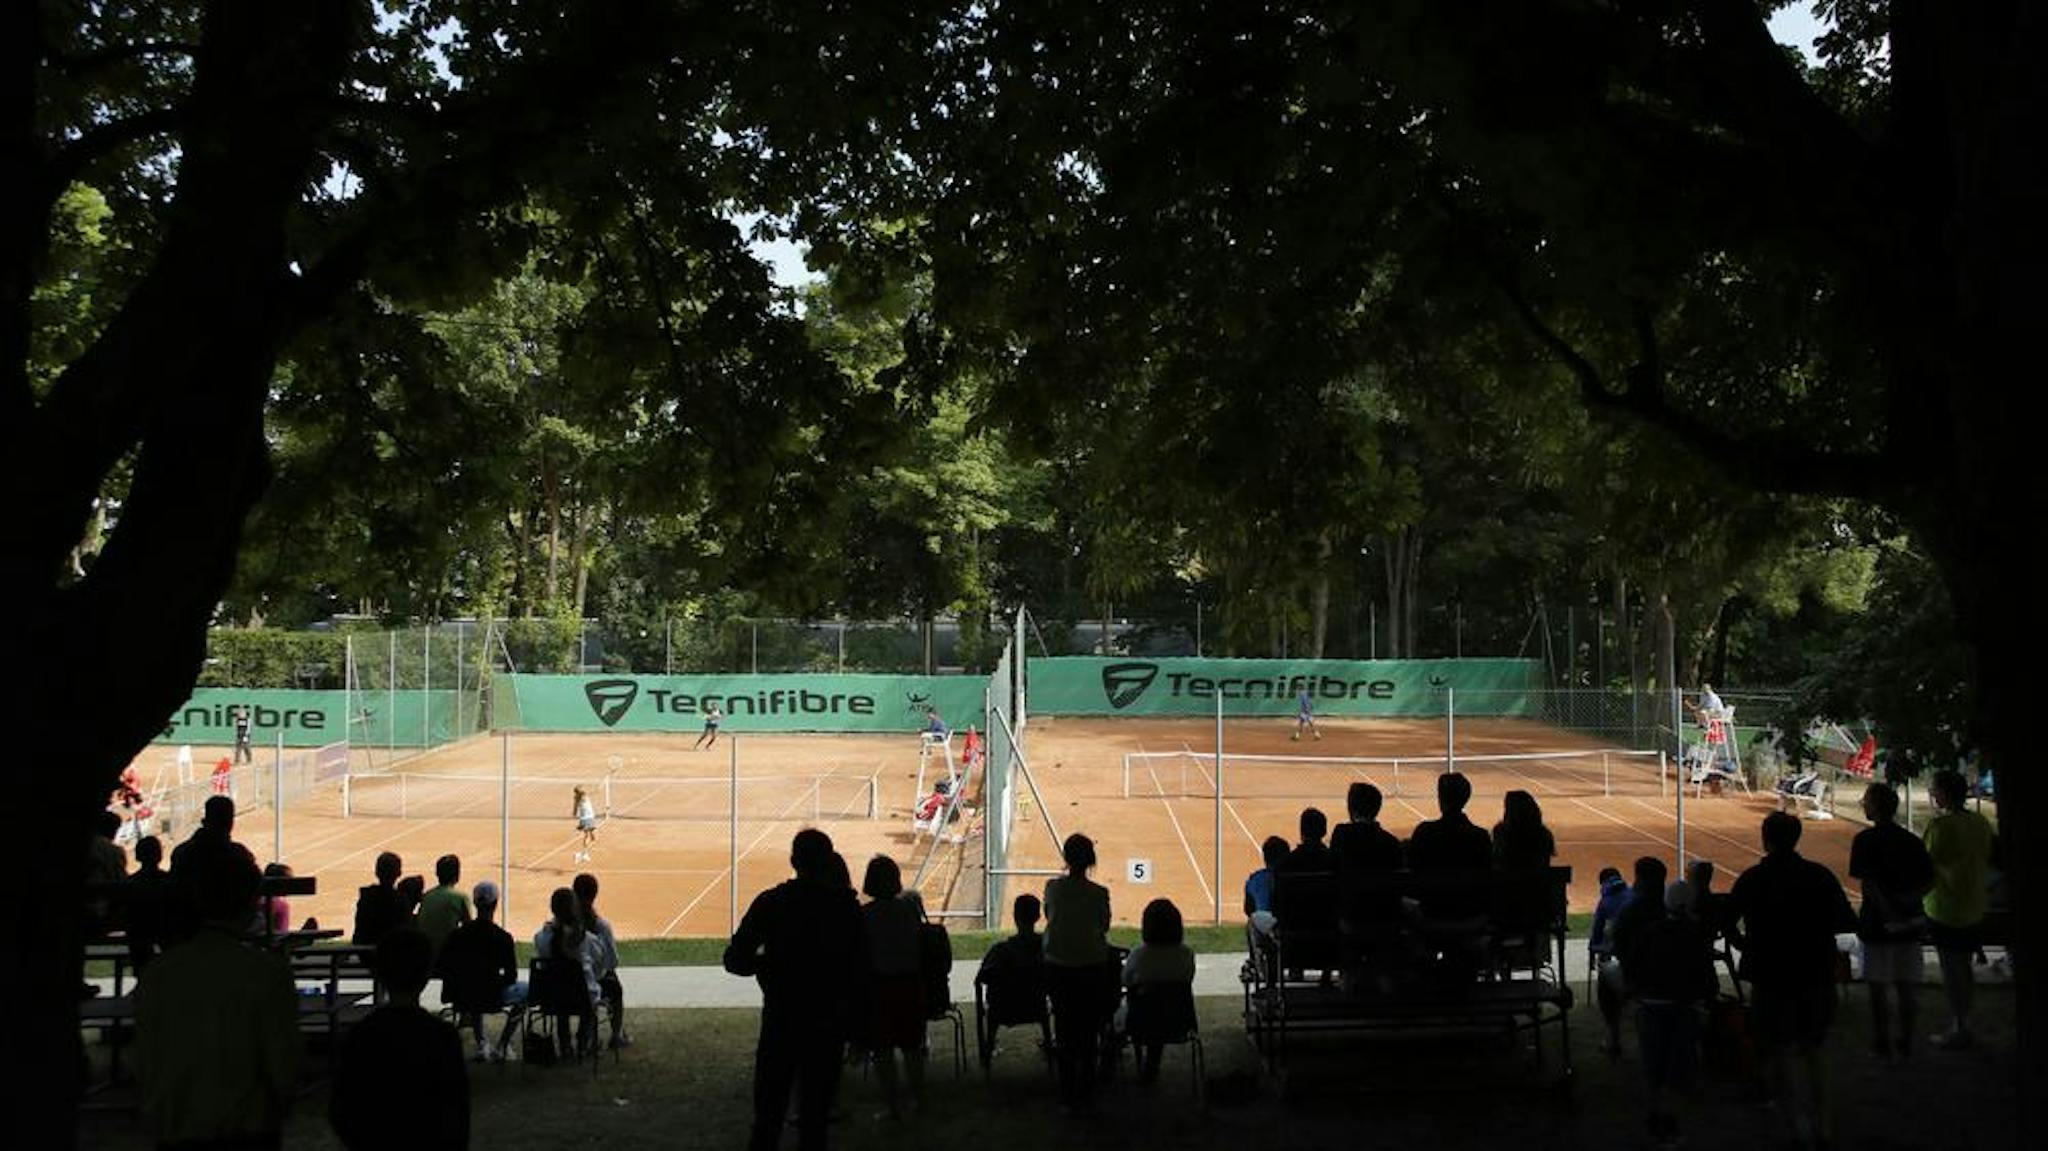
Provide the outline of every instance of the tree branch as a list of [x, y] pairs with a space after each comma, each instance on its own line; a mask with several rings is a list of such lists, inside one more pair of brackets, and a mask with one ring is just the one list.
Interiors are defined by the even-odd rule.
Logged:
[[154, 56], [173, 56], [196, 57], [202, 48], [198, 43], [174, 40], [146, 40], [130, 43], [114, 44], [76, 55], [65, 55], [53, 52], [47, 54], [46, 59], [59, 71], [72, 78], [86, 77], [105, 67]]
[[1507, 301], [1526, 331], [1572, 373], [1585, 406], [1597, 415], [1624, 418], [1659, 431], [1687, 449], [1726, 468], [1737, 481], [1754, 488], [1797, 494], [1836, 495], [1878, 501], [1889, 487], [1881, 457], [1868, 454], [1831, 453], [1793, 447], [1780, 440], [1732, 435], [1670, 404], [1653, 322], [1647, 312], [1639, 313], [1634, 324], [1638, 359], [1624, 371], [1624, 387], [1616, 391], [1595, 364], [1547, 321], [1522, 291], [1488, 262], [1485, 267], [1488, 278]]
[[184, 108], [173, 106], [94, 125], [54, 151], [47, 164], [43, 176], [42, 194], [52, 201], [93, 162], [128, 144], [176, 130], [185, 125]]

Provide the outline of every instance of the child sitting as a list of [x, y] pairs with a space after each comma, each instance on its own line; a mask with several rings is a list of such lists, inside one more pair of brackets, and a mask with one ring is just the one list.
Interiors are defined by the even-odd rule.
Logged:
[[1155, 899], [1146, 906], [1141, 917], [1141, 943], [1127, 955], [1122, 972], [1122, 984], [1133, 992], [1122, 1029], [1135, 1037], [1138, 1054], [1138, 1079], [1147, 1083], [1157, 1078], [1163, 1042], [1149, 1037], [1190, 1028], [1193, 1020], [1174, 1020], [1151, 1013], [1160, 1009], [1148, 1007], [1147, 990], [1175, 985], [1190, 988], [1195, 974], [1195, 954], [1185, 945], [1182, 913], [1169, 899]]

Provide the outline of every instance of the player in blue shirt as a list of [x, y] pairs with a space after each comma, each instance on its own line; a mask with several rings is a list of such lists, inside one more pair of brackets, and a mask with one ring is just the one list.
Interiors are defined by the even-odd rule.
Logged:
[[1297, 695], [1297, 727], [1290, 739], [1298, 742], [1304, 729], [1309, 731], [1317, 741], [1322, 737], [1316, 726], [1313, 711], [1313, 696], [1310, 689], [1304, 686]]

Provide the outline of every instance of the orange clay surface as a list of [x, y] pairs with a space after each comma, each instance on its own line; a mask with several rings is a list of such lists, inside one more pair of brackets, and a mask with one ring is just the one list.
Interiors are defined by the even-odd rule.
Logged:
[[[319, 892], [293, 901], [292, 918], [345, 929], [379, 852], [399, 852], [407, 873], [431, 877], [437, 856], [460, 856], [465, 889], [480, 879], [508, 880], [507, 925], [527, 937], [544, 921], [550, 893], [587, 869], [603, 883], [599, 906], [622, 938], [725, 935], [753, 895], [786, 877], [788, 839], [811, 821], [810, 780], [828, 777], [819, 794], [841, 817], [817, 820], [849, 862], [856, 884], [870, 855], [888, 853], [903, 867], [906, 883], [928, 862], [922, 890], [931, 910], [980, 911], [984, 898], [980, 819], [962, 820], [963, 842], [939, 844], [910, 832], [920, 759], [916, 736], [738, 734], [739, 774], [750, 781], [780, 776], [788, 786], [752, 782], [735, 838], [717, 785], [634, 792], [633, 803], [692, 808], [690, 818], [646, 818], [628, 808], [603, 824], [589, 863], [574, 861], [581, 838], [571, 819], [571, 788], [602, 779], [726, 777], [731, 768], [729, 737], [712, 750], [692, 751], [693, 735], [483, 735], [396, 763], [356, 751], [356, 771], [369, 759], [387, 773], [474, 776], [474, 783], [411, 785], [411, 818], [343, 816], [340, 787], [332, 784], [286, 807], [282, 857], [297, 874], [317, 877]], [[1043, 807], [1019, 771], [1009, 867], [1051, 869], [1059, 856], [1052, 831], [1093, 837], [1117, 922], [1134, 923], [1149, 899], [1172, 898], [1192, 923], [1217, 916], [1214, 723], [1200, 718], [1127, 720], [1033, 716], [1024, 747]], [[1225, 752], [1245, 756], [1414, 757], [1398, 766], [1226, 760], [1222, 825], [1221, 917], [1241, 921], [1242, 887], [1266, 835], [1294, 837], [1299, 811], [1310, 805], [1341, 821], [1348, 783], [1368, 779], [1388, 794], [1381, 822], [1399, 836], [1435, 813], [1434, 789], [1446, 742], [1440, 720], [1321, 720], [1323, 739], [1291, 742], [1292, 721], [1243, 719], [1225, 724]], [[1484, 763], [1463, 757], [1610, 747], [1540, 723], [1518, 720], [1460, 720], [1456, 752], [1476, 791], [1468, 813], [1484, 825], [1499, 819], [1502, 793], [1519, 787], [1535, 795], [1573, 877], [1571, 907], [1589, 911], [1597, 896], [1596, 871], [1648, 854], [1672, 860], [1678, 849], [1677, 800], [1651, 756]], [[1759, 856], [1758, 825], [1775, 804], [1770, 797], [1687, 793], [1685, 852], [1716, 864], [1720, 891]], [[504, 868], [497, 779], [507, 753], [515, 778], [560, 780], [559, 817], [534, 811], [509, 822], [509, 865]], [[1801, 850], [1844, 875], [1854, 822], [1808, 821]], [[278, 855], [267, 792], [243, 803], [235, 834], [264, 863]], [[176, 750], [156, 745], [136, 761], [145, 788]], [[881, 816], [872, 820], [849, 799], [875, 778]], [[522, 785], [520, 807], [547, 809], [545, 783]], [[1005, 898], [1044, 885], [1038, 876], [1008, 878]], [[1123, 796], [1126, 752], [1180, 753], [1131, 761], [1129, 798]], [[1130, 880], [1132, 860], [1144, 860], [1150, 883]], [[200, 774], [219, 753], [194, 749]]]

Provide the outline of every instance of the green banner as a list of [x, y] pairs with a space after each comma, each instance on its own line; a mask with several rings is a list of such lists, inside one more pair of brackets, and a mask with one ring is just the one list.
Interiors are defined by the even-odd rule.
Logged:
[[497, 704], [496, 726], [554, 732], [633, 732], [698, 731], [714, 704], [724, 713], [723, 731], [906, 732], [924, 727], [926, 706], [936, 707], [947, 724], [959, 729], [981, 724], [988, 679], [984, 676], [941, 677], [870, 675], [788, 674], [776, 675], [609, 676], [519, 675], [498, 678], [499, 690], [509, 679], [512, 701]]
[[346, 692], [338, 690], [200, 688], [175, 712], [155, 741], [163, 744], [232, 745], [235, 739], [235, 710], [246, 705], [250, 710], [252, 743], [257, 747], [275, 746], [281, 730], [287, 747], [319, 746], [348, 738]]
[[1444, 714], [1447, 689], [1454, 693], [1458, 715], [1522, 715], [1535, 713], [1542, 666], [1539, 661], [1502, 659], [1397, 660], [1325, 660], [1053, 657], [1029, 660], [1027, 696], [1034, 714], [1159, 716], [1214, 715], [1219, 697], [1226, 715], [1294, 715], [1303, 689], [1310, 693], [1316, 714], [1338, 716], [1439, 716]]

